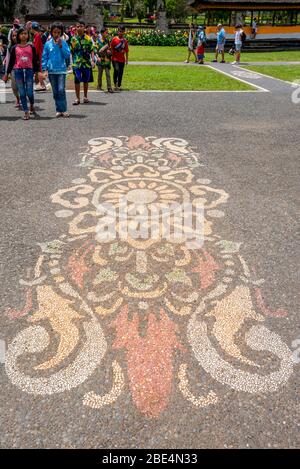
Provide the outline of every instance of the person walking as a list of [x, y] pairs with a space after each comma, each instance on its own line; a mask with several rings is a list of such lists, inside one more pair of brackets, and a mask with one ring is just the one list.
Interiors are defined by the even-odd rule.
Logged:
[[84, 91], [84, 103], [89, 103], [88, 92], [89, 84], [92, 80], [93, 69], [95, 65], [94, 58], [94, 46], [92, 40], [85, 32], [85, 23], [83, 20], [79, 20], [76, 26], [76, 35], [72, 36], [70, 43], [73, 62], [73, 68], [75, 87], [76, 98], [72, 105], [80, 105], [80, 93], [81, 83], [83, 83]]
[[211, 62], [218, 62], [218, 55], [221, 54], [222, 58], [221, 63], [225, 63], [225, 50], [226, 34], [225, 30], [222, 24], [221, 23], [217, 25], [217, 43], [215, 53], [215, 59]]
[[[40, 66], [41, 67], [43, 50], [44, 47], [40, 32], [41, 32], [41, 28], [38, 22], [32, 22], [31, 27], [31, 33], [33, 36], [33, 44], [36, 50], [37, 55]], [[40, 73], [43, 70], [40, 68], [39, 72], [35, 76], [35, 82], [36, 86], [35, 91], [40, 92], [46, 92], [47, 90], [43, 77], [44, 76]]]
[[191, 54], [193, 54], [195, 59], [195, 63], [197, 63], [197, 58], [195, 50], [196, 50], [197, 46], [197, 42], [196, 37], [195, 28], [193, 24], [190, 24], [189, 28], [188, 45], [188, 51], [187, 60], [185, 60], [185, 63], [189, 63]]
[[[5, 61], [5, 72], [6, 76], [7, 74], [10, 58], [12, 48], [17, 44], [17, 29], [16, 29], [12, 31], [10, 39], [10, 43], [8, 47], [6, 56]], [[16, 84], [15, 75], [15, 70], [11, 70], [11, 87], [13, 92], [16, 99], [15, 107], [19, 109], [21, 108], [19, 92]]]
[[12, 41], [12, 36], [13, 32], [15, 32], [19, 29], [21, 25], [20, 24], [20, 20], [17, 18], [15, 18], [13, 22], [13, 27], [9, 30], [8, 37], [8, 42], [11, 43]]
[[125, 30], [125, 26], [119, 26], [117, 36], [115, 36], [111, 42], [112, 57], [112, 61], [114, 70], [113, 80], [114, 80], [115, 91], [121, 91], [122, 80], [124, 71], [125, 64], [128, 65], [128, 58], [129, 52], [128, 41], [124, 38]]
[[243, 30], [242, 24], [237, 24], [235, 27], [236, 32], [235, 33], [235, 61], [231, 63], [234, 65], [239, 65], [240, 61], [242, 46], [246, 39], [246, 35], [244, 31]]
[[56, 22], [52, 24], [50, 31], [51, 39], [45, 43], [42, 59], [42, 69], [43, 73], [47, 73], [51, 84], [56, 108], [56, 117], [69, 117], [69, 113], [67, 111], [66, 84], [67, 62], [70, 58], [70, 49], [67, 43], [63, 38], [63, 24], [59, 22]]
[[106, 77], [107, 89], [109, 93], [113, 93], [111, 82], [111, 78], [110, 73], [111, 67], [112, 55], [110, 47], [110, 43], [107, 29], [102, 28], [101, 33], [101, 39], [98, 37], [95, 41], [95, 51], [96, 61], [98, 68], [98, 85], [97, 89], [102, 91], [102, 83], [103, 73], [105, 70]]
[[255, 17], [252, 22], [252, 28], [251, 33], [252, 31], [252, 39], [255, 39], [257, 34], [258, 29], [257, 18]]
[[[34, 78], [34, 74], [39, 72], [40, 67], [37, 54], [34, 46], [29, 41], [29, 31], [23, 28], [20, 28], [17, 33], [17, 43], [11, 50], [9, 64], [7, 70], [7, 72], [4, 77], [4, 82], [6, 83], [10, 74], [14, 70], [16, 82], [24, 114], [24, 120], [29, 120], [30, 116], [35, 117], [34, 100], [34, 91], [33, 86]], [[29, 99], [30, 105], [30, 111], [28, 108], [27, 98]]]
[[197, 51], [197, 55], [198, 63], [200, 64], [204, 64], [205, 52], [205, 46], [207, 42], [205, 30], [206, 29], [205, 26], [199, 26], [198, 31], [198, 38]]

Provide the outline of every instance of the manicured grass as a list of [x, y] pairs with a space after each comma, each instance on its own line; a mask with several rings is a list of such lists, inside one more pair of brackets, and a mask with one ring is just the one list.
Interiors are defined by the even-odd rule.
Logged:
[[[183, 62], [187, 57], [187, 47], [173, 47], [165, 46], [167, 47], [143, 46], [130, 46], [130, 61], [160, 61], [164, 62], [171, 61], [176, 61]], [[251, 53], [247, 52], [242, 54], [242, 62], [253, 61], [300, 61], [300, 51], [284, 51], [282, 52], [255, 52]], [[213, 54], [209, 51], [206, 55], [206, 60], [209, 61], [213, 59]], [[231, 61], [234, 59], [227, 52], [226, 57], [226, 61]], [[191, 61], [193, 61], [193, 56], [191, 56]]]
[[[224, 75], [204, 66], [196, 66], [192, 68], [168, 66], [148, 66], [140, 65], [132, 66], [128, 65], [125, 69], [122, 87], [126, 90], [188, 90], [186, 91], [199, 90], [207, 91], [216, 90], [253, 90], [252, 87]], [[97, 71], [94, 71], [95, 80], [91, 87], [96, 89], [97, 77]]]
[[288, 81], [292, 82], [296, 80], [300, 80], [300, 65], [289, 65], [291, 66], [286, 65], [282, 66], [278, 65], [279, 66], [273, 65], [269, 65], [265, 66], [249, 66], [245, 68], [277, 78]]

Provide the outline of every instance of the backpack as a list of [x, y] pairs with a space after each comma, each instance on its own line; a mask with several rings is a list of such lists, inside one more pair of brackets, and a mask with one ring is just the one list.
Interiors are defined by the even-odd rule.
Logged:
[[242, 30], [241, 39], [242, 43], [244, 43], [246, 41], [247, 37], [245, 32], [243, 31]]

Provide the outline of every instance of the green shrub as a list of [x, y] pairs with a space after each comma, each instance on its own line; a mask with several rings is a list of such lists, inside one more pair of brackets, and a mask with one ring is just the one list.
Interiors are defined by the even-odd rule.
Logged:
[[186, 46], [188, 39], [188, 33], [185, 31], [173, 31], [167, 34], [165, 32], [156, 30], [145, 31], [141, 30], [126, 30], [126, 37], [128, 40], [130, 45], [153, 46]]

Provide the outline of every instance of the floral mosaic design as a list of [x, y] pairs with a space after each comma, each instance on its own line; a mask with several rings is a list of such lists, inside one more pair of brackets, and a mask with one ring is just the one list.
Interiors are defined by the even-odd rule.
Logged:
[[[113, 381], [110, 391], [93, 388], [82, 396], [83, 405], [96, 409], [112, 404], [129, 390], [133, 401], [140, 413], [149, 418], [159, 418], [169, 405], [172, 393], [179, 392], [189, 404], [198, 407], [217, 405], [222, 396], [214, 387], [201, 395], [192, 390], [189, 380], [190, 359], [194, 360], [214, 381], [238, 391], [250, 393], [267, 393], [276, 391], [287, 382], [293, 371], [291, 351], [278, 335], [265, 326], [266, 316], [286, 316], [283, 310], [272, 311], [264, 303], [262, 289], [264, 279], [257, 279], [254, 270], [248, 266], [241, 252], [241, 243], [224, 239], [217, 233], [229, 195], [222, 189], [215, 188], [210, 180], [201, 177], [201, 159], [183, 139], [134, 137], [96, 138], [89, 141], [80, 163], [84, 177], [72, 181], [69, 187], [60, 189], [51, 196], [57, 218], [65, 222], [66, 230], [59, 238], [40, 244], [40, 254], [29, 278], [20, 280], [25, 292], [25, 307], [20, 310], [11, 309], [6, 313], [13, 319], [22, 318], [29, 323], [10, 343], [6, 357], [6, 371], [11, 382], [21, 390], [38, 396], [65, 392], [79, 387], [101, 366], [105, 356], [113, 349], [116, 359], [112, 360]], [[202, 204], [205, 216], [203, 246], [197, 250], [189, 250], [185, 244], [159, 238], [99, 240], [97, 228], [106, 220], [96, 209], [103, 201], [118, 205], [120, 196], [126, 197], [129, 209], [155, 201]]]

